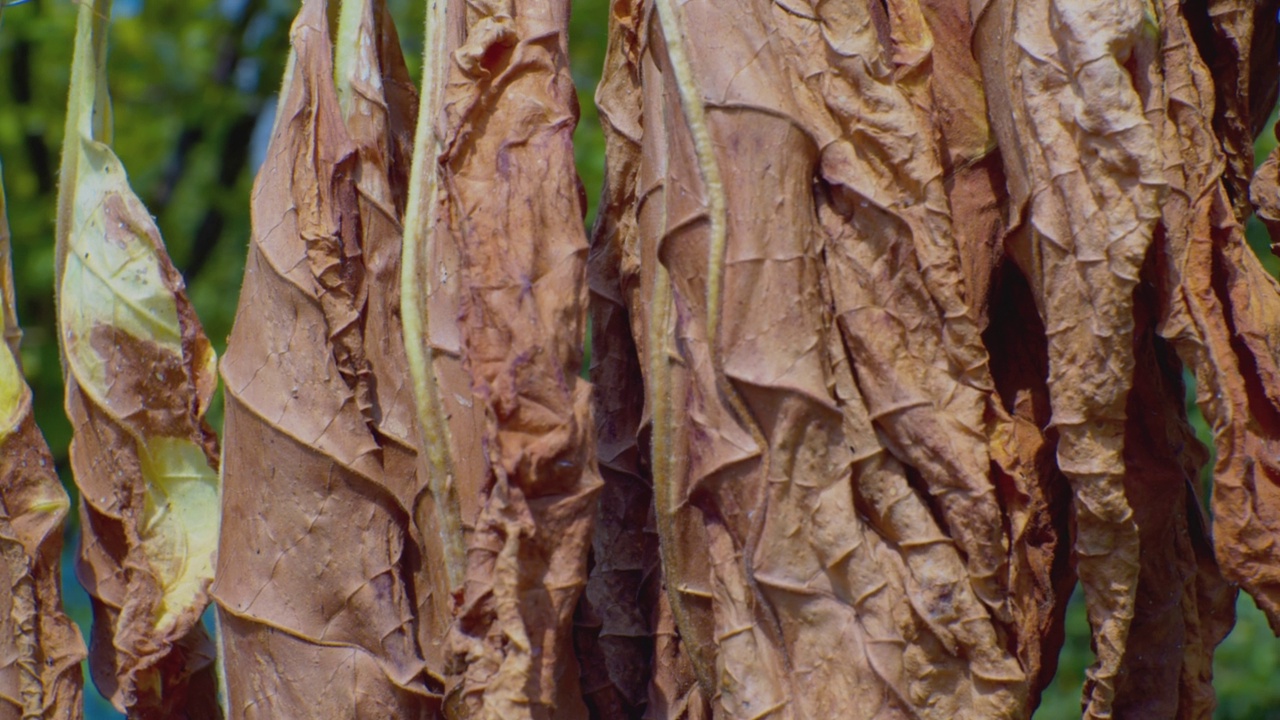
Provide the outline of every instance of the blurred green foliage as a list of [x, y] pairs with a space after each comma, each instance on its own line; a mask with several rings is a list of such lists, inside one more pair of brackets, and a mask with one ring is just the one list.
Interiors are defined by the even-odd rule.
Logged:
[[[233, 317], [249, 234], [249, 197], [254, 173], [264, 151], [288, 44], [288, 27], [297, 8], [297, 0], [116, 0], [109, 55], [110, 82], [116, 113], [115, 149], [129, 171], [132, 185], [154, 215], [175, 262], [187, 279], [191, 299], [216, 349], [221, 354]], [[36, 414], [70, 490], [75, 493], [65, 472], [70, 429], [62, 410], [61, 376], [55, 338], [52, 281], [54, 202], [75, 15], [74, 0], [33, 0], [7, 9], [0, 33], [0, 146], [12, 230], [20, 317], [26, 332], [22, 360], [37, 401]], [[1251, 600], [1241, 596], [1237, 628], [1218, 651], [1215, 670], [1222, 720], [1280, 717], [1280, 646]], [[575, 139], [576, 158], [589, 203], [587, 223], [593, 220], [603, 178], [604, 143], [592, 97], [606, 50], [608, 0], [575, 0], [570, 39], [572, 75], [578, 88], [582, 117]], [[1083, 605], [1078, 592], [1068, 610], [1067, 638], [1058, 673], [1035, 717], [1040, 720], [1080, 717], [1079, 695], [1085, 667], [1093, 660]], [[423, 3], [419, 0], [389, 0], [414, 78], [420, 66]], [[73, 580], [69, 541], [64, 574], [70, 612], [87, 632], [90, 620], [86, 596]], [[1269, 254], [1267, 232], [1253, 219], [1248, 226], [1249, 239], [1273, 274], [1280, 270], [1280, 260]], [[120, 717], [91, 689], [87, 693], [89, 719]], [[1189, 413], [1203, 442], [1209, 443], [1208, 431], [1189, 394]], [[1269, 130], [1258, 143], [1259, 160], [1276, 142]], [[220, 399], [209, 416], [215, 426], [221, 423]], [[73, 518], [68, 538], [77, 532]]]

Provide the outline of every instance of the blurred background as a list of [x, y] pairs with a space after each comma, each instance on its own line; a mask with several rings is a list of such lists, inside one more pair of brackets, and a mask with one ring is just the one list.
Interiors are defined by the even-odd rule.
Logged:
[[[249, 195], [254, 175], [265, 151], [297, 0], [115, 0], [109, 55], [109, 76], [115, 111], [115, 150], [126, 166], [132, 186], [155, 217], [176, 266], [184, 273], [191, 299], [219, 355], [232, 324], [249, 235]], [[70, 427], [63, 413], [61, 378], [54, 329], [53, 278], [55, 195], [76, 9], [73, 0], [10, 0], [0, 27], [0, 155], [12, 234], [19, 314], [25, 334], [21, 360], [36, 398], [36, 418], [48, 441], [75, 507], [76, 493], [66, 468]], [[1237, 627], [1216, 653], [1215, 676], [1221, 720], [1280, 718], [1280, 646], [1250, 598], [1240, 595]], [[575, 138], [578, 166], [589, 200], [588, 226], [592, 221], [603, 175], [604, 144], [592, 99], [606, 48], [608, 0], [575, 0], [570, 40], [573, 72], [583, 113]], [[1067, 614], [1067, 640], [1053, 685], [1047, 690], [1035, 720], [1078, 719], [1080, 690], [1092, 654], [1082, 598], [1077, 590]], [[420, 67], [423, 1], [387, 0], [394, 14], [414, 80]], [[72, 557], [79, 532], [74, 511], [69, 520], [63, 566], [65, 600], [70, 614], [87, 634], [91, 620], [87, 597], [74, 578]], [[1274, 276], [1280, 268], [1260, 222], [1249, 220], [1248, 238]], [[120, 717], [88, 683], [85, 692], [90, 720]], [[1194, 405], [1194, 383], [1188, 375], [1188, 411], [1203, 443], [1210, 440], [1207, 428]], [[1270, 125], [1255, 147], [1259, 163], [1276, 143]], [[222, 408], [220, 395], [209, 414], [211, 422], [220, 429]]]

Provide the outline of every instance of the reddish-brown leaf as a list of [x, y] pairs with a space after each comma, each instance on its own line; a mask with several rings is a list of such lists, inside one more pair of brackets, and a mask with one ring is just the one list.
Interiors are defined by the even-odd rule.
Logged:
[[1280, 0], [1200, 0], [1180, 5], [1178, 15], [1187, 14], [1189, 40], [1195, 43], [1213, 78], [1214, 98], [1211, 111], [1212, 125], [1225, 160], [1224, 183], [1238, 218], [1242, 223], [1250, 213], [1248, 189], [1254, 166], [1254, 141], [1263, 128], [1275, 107], [1280, 86], [1277, 82], [1277, 66], [1280, 61], [1280, 23], [1276, 20], [1280, 9]]
[[226, 454], [219, 570], [214, 592], [221, 611], [229, 712], [234, 717], [430, 717], [439, 705], [418, 647], [407, 546], [412, 542], [410, 505], [417, 495], [407, 390], [397, 391], [394, 319], [367, 307], [373, 297], [385, 305], [395, 293], [384, 281], [396, 275], [397, 169], [404, 160], [404, 128], [412, 111], [384, 15], [372, 3], [361, 3], [356, 35], [364, 39], [347, 69], [359, 79], [345, 78], [355, 140], [344, 124], [336, 91], [324, 0], [307, 0], [292, 28], [294, 49], [267, 157], [255, 185], [252, 208], [254, 230], [239, 307], [222, 370], [227, 389]]
[[[631, 316], [645, 318], [653, 419], [655, 493], [674, 618], [688, 646], [714, 643], [714, 654], [698, 648], [691, 657], [719, 709], [734, 717], [1020, 716], [1025, 700], [1024, 674], [1000, 641], [994, 614], [1004, 613], [1005, 544], [981, 426], [990, 388], [983, 351], [964, 294], [937, 156], [929, 145], [921, 104], [928, 101], [918, 65], [928, 43], [906, 41], [890, 59], [877, 32], [876, 4], [834, 7], [789, 3], [784, 13], [751, 4], [729, 8], [694, 2], [678, 7], [657, 3], [662, 34], [651, 31], [641, 67], [644, 109], [643, 158], [639, 175], [641, 259], [652, 287]], [[892, 16], [906, 39], [922, 26], [918, 12], [906, 6]], [[933, 514], [933, 499], [968, 555], [968, 566]], [[845, 126], [858, 127], [865, 142], [856, 153]], [[898, 388], [919, 397], [899, 403], [891, 396]], [[911, 485], [911, 476], [924, 479], [924, 496]], [[877, 159], [860, 165], [863, 150]]]
[[993, 125], [1002, 152], [1015, 221], [1009, 249], [1028, 279], [1047, 333], [1052, 426], [1058, 432], [1058, 465], [1072, 482], [1077, 529], [1075, 550], [1098, 655], [1085, 689], [1085, 717], [1109, 717], [1133, 608], [1139, 569], [1139, 535], [1125, 492], [1124, 430], [1126, 401], [1133, 374], [1133, 290], [1158, 220], [1163, 189], [1163, 159], [1154, 129], [1143, 116], [1143, 99], [1123, 63], [1154, 45], [1143, 3], [1123, 0], [1088, 8], [1065, 2], [1014, 3], [995, 0], [974, 4], [975, 46], [984, 76]]
[[[585, 582], [595, 500], [600, 486], [588, 384], [578, 376], [586, 314], [586, 241], [582, 226], [583, 200], [574, 169], [571, 137], [578, 113], [567, 61], [568, 2], [494, 1], [467, 4], [464, 39], [453, 53], [443, 88], [437, 179], [442, 214], [432, 243], [457, 248], [456, 272], [457, 336], [479, 427], [480, 455], [453, 450], [453, 458], [484, 459], [480, 484], [460, 469], [458, 488], [462, 517], [475, 525], [466, 542], [465, 586], [453, 588], [462, 599], [450, 636], [448, 712], [455, 717], [500, 718], [569, 718], [586, 716], [573, 649], [572, 616]], [[442, 396], [469, 386], [436, 370]], [[474, 422], [476, 416], [464, 412], [449, 428]], [[430, 322], [452, 320], [431, 307]]]
[[85, 656], [85, 647], [78, 629], [63, 612], [60, 589], [62, 538], [69, 500], [54, 470], [53, 458], [33, 419], [32, 395], [22, 376], [18, 348], [22, 334], [18, 324], [4, 194], [0, 186], [0, 323], [5, 341], [0, 347], [0, 719], [76, 720], [82, 717], [82, 679], [79, 664]]
[[593, 234], [588, 271], [591, 294], [593, 413], [596, 425], [597, 449], [604, 486], [599, 502], [593, 543], [591, 574], [579, 610], [578, 655], [583, 667], [584, 693], [595, 718], [638, 718], [649, 701], [650, 680], [655, 668], [654, 630], [650, 610], [663, 589], [653, 512], [652, 478], [639, 435], [645, 422], [645, 390], [637, 342], [643, 346], [642, 318], [633, 323], [628, 307], [637, 307], [641, 286], [636, 193], [642, 135], [639, 75], [641, 5], [634, 0], [613, 2], [606, 65], [597, 96], [606, 136], [606, 187]]
[[[1240, 221], [1231, 204], [1227, 158], [1213, 136], [1214, 80], [1207, 65], [1194, 52], [1179, 4], [1166, 2], [1158, 69], [1164, 80], [1159, 105], [1163, 148], [1179, 162], [1166, 162], [1166, 176], [1171, 192], [1162, 209], [1165, 238], [1160, 257], [1162, 292], [1158, 333], [1173, 342], [1181, 358], [1196, 374], [1198, 403], [1213, 432], [1216, 449], [1213, 494], [1213, 536], [1218, 560], [1227, 579], [1240, 584], [1267, 614], [1273, 629], [1280, 631], [1280, 562], [1273, 539], [1280, 524], [1280, 466], [1275, 458], [1280, 457], [1280, 288], [1248, 247]], [[1212, 630], [1225, 635], [1226, 627]]]

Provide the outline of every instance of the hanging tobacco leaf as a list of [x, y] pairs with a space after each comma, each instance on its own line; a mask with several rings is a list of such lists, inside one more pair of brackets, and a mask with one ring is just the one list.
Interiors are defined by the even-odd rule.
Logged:
[[[981, 71], [971, 49], [973, 28], [967, 4], [948, 0], [923, 1], [920, 10], [933, 41], [928, 57], [933, 71], [929, 111], [936, 133], [959, 263], [970, 314], [984, 332], [983, 341], [990, 354], [991, 373], [997, 392], [986, 408], [984, 420], [991, 458], [1000, 468], [993, 476], [1010, 531], [1009, 604], [1018, 657], [1028, 677], [1031, 707], [1037, 704], [1040, 690], [1053, 677], [1063, 640], [1062, 624], [1067, 600], [1077, 578], [1068, 562], [1070, 489], [1055, 460], [1056, 433], [1050, 428], [1050, 402], [1046, 381], [1048, 366], [1043, 327], [1024, 279], [1003, 253], [1009, 203], [1001, 155], [988, 119]], [[906, 56], [921, 67], [924, 60], [918, 53]], [[914, 43], [928, 50], [927, 38]]]
[[[239, 307], [221, 371], [227, 386], [226, 453], [219, 569], [214, 590], [220, 611], [229, 713], [234, 717], [431, 717], [439, 704], [418, 649], [410, 583], [416, 566], [405, 550], [410, 543], [410, 505], [416, 493], [411, 425], [395, 375], [397, 337], [393, 318], [384, 313], [396, 290], [383, 284], [394, 275], [407, 126], [413, 110], [390, 23], [380, 5], [359, 1], [342, 13], [341, 37], [350, 41], [340, 70], [352, 131], [345, 126], [335, 82], [324, 0], [307, 0], [291, 28], [293, 51], [266, 160], [255, 183], [252, 204], [253, 233]], [[371, 299], [384, 306], [370, 313]]]
[[[1217, 568], [1191, 480], [1203, 459], [1181, 414], [1180, 369], [1168, 346], [1153, 338], [1155, 307], [1166, 303], [1155, 290], [1142, 290], [1158, 282], [1154, 270], [1143, 271], [1148, 285], [1133, 296], [1144, 256], [1162, 257], [1166, 240], [1176, 253], [1186, 228], [1177, 192], [1165, 199], [1164, 182], [1175, 192], [1186, 186], [1179, 174], [1185, 166], [1170, 157], [1191, 157], [1191, 147], [1178, 143], [1187, 131], [1162, 120], [1164, 92], [1170, 92], [1169, 111], [1204, 105], [1187, 70], [1203, 72], [1177, 6], [1165, 5], [1150, 16], [1141, 4], [1117, 4], [1105, 14], [1081, 15], [1054, 5], [1049, 11], [1063, 20], [1046, 26], [1041, 9], [992, 3], [977, 14], [989, 97], [1014, 111], [995, 122], [1006, 158], [1010, 192], [1021, 204], [1013, 217], [1027, 218], [1010, 240], [1011, 252], [1030, 277], [1043, 276], [1038, 305], [1047, 323], [1060, 322], [1061, 332], [1050, 331], [1050, 388], [1053, 392], [1053, 338], [1082, 338], [1064, 347], [1064, 368], [1089, 367], [1078, 351], [1092, 343], [1096, 379], [1127, 374], [1116, 347], [1132, 344], [1139, 379], [1122, 413], [1114, 405], [1126, 392], [1069, 382], [1052, 410], [1055, 419], [1084, 400], [1092, 421], [1074, 441], [1113, 437], [1116, 417], [1126, 417], [1122, 456], [1113, 438], [1108, 472], [1123, 477], [1123, 494], [1093, 494], [1098, 508], [1109, 508], [1112, 531], [1078, 514], [1077, 546], [1099, 657], [1086, 688], [1086, 715], [1205, 717], [1212, 712], [1212, 651], [1233, 624], [1234, 593]], [[1138, 537], [1135, 567], [1115, 553], [1116, 534], [1126, 547], [1129, 517], [1128, 504]], [[1104, 281], [1092, 278], [1104, 271], [1119, 278], [1119, 290], [1103, 297]], [[1078, 508], [1092, 497], [1078, 476], [1075, 483]], [[1072, 285], [1091, 296], [1086, 303], [1067, 295]], [[1071, 474], [1064, 447], [1059, 444], [1059, 463]], [[1087, 524], [1101, 543], [1084, 544]], [[1111, 184], [1128, 173], [1136, 180], [1126, 185]], [[1068, 99], [1046, 104], [1053, 92]], [[1015, 38], [1015, 44], [1000, 47], [1000, 38]], [[1161, 335], [1177, 335], [1162, 321]], [[1062, 68], [1042, 58], [1064, 58]], [[1063, 252], [1075, 254], [1073, 271]], [[1072, 73], [1075, 61], [1088, 72]], [[1082, 457], [1099, 460], [1096, 449]], [[1103, 43], [1103, 24], [1112, 35]], [[1110, 410], [1097, 403], [1110, 397]], [[1089, 484], [1103, 479], [1086, 473]], [[1150, 251], [1136, 245], [1155, 242]], [[1059, 107], [1075, 108], [1063, 116]], [[1105, 321], [1119, 321], [1107, 331]]]
[[[873, 0], [748, 2], [614, 0], [599, 104], [606, 128], [608, 177], [589, 251], [570, 139], [578, 116], [567, 60], [568, 1], [498, 0], [427, 4], [421, 112], [383, 0], [348, 0], [338, 14], [335, 60], [326, 0], [306, 0], [292, 29], [293, 50], [267, 160], [254, 185], [252, 246], [227, 360], [227, 445], [217, 579], [228, 709], [234, 717], [588, 718], [1026, 718], [1055, 672], [1068, 594], [1082, 582], [1097, 657], [1082, 693], [1084, 717], [1211, 717], [1213, 650], [1232, 627], [1237, 586], [1248, 591], [1279, 630], [1280, 287], [1248, 249], [1241, 221], [1251, 210], [1280, 225], [1276, 155], [1253, 174], [1250, 146], [1276, 96], [1274, 1]], [[213, 359], [158, 236], [111, 150], [104, 60], [109, 0], [81, 7], [58, 213], [59, 320], [86, 534], [79, 570], [96, 599], [93, 659], [97, 683], [132, 717], [218, 717], [209, 643], [198, 624], [212, 570], [218, 445], [201, 419], [213, 388]], [[75, 629], [56, 611], [56, 531], [65, 507], [31, 421], [9, 292], [0, 362], [0, 446], [25, 448], [0, 457], [0, 608], [0, 712], [62, 718], [77, 702]], [[1193, 372], [1216, 447], [1211, 525], [1195, 483], [1206, 456], [1185, 418], [1183, 364]], [[592, 387], [579, 376], [587, 315], [592, 321]]]
[[438, 592], [446, 598], [441, 569], [422, 555], [423, 533], [435, 531], [417, 520], [430, 512], [419, 465], [415, 399], [400, 315], [402, 237], [411, 166], [414, 127], [419, 100], [408, 74], [395, 28], [384, 2], [355, 0], [342, 3], [335, 60], [338, 96], [359, 161], [354, 174], [360, 220], [360, 244], [368, 294], [363, 313], [364, 348], [372, 375], [373, 390], [372, 427], [382, 452], [386, 480], [412, 518], [404, 560], [405, 571], [412, 579], [418, 602], [418, 641], [435, 674], [432, 687], [439, 689], [441, 662], [433, 649], [443, 638], [430, 614]]
[[[597, 660], [583, 675], [594, 711], [603, 717], [677, 717], [713, 711], [743, 717], [1027, 717], [1056, 669], [1066, 599], [1080, 572], [1098, 654], [1082, 699], [1086, 716], [1208, 717], [1213, 711], [1212, 652], [1233, 624], [1234, 581], [1271, 603], [1270, 480], [1265, 481], [1276, 374], [1276, 288], [1244, 246], [1214, 129], [1213, 95], [1186, 20], [1192, 4], [951, 2], [723, 4], [614, 2], [609, 52], [598, 98], [609, 141], [608, 174], [591, 264], [601, 458], [605, 482], [587, 597], [580, 608], [579, 653]], [[1182, 410], [1181, 360], [1197, 371], [1203, 409], [1217, 429], [1216, 554], [1193, 481], [1204, 458]], [[1243, 48], [1235, 59], [1251, 128], [1275, 87], [1254, 64], [1273, 33], [1222, 1], [1208, 11], [1221, 24], [1235, 11], [1246, 25], [1217, 31]], [[639, 510], [650, 474], [662, 568], [647, 572]], [[677, 642], [666, 642], [643, 588], [662, 578]], [[697, 692], [663, 674], [682, 666], [698, 677]], [[1256, 203], [1267, 206], [1266, 176], [1255, 182]], [[644, 382], [645, 412], [637, 412], [637, 376]], [[647, 439], [651, 460], [632, 459]]]
[[1259, 219], [1265, 223], [1272, 239], [1272, 249], [1275, 253], [1280, 235], [1280, 149], [1275, 149], [1257, 169], [1250, 184], [1250, 199]]
[[51, 454], [33, 419], [32, 394], [22, 375], [18, 350], [22, 334], [17, 319], [10, 240], [2, 186], [0, 186], [0, 318], [5, 342], [0, 348], [0, 718], [74, 720], [82, 717], [82, 678], [79, 665], [86, 652], [79, 630], [62, 610], [60, 565], [63, 529], [70, 502], [55, 472]]
[[218, 440], [203, 419], [215, 386], [215, 357], [185, 295], [182, 278], [169, 260], [153, 220], [129, 187], [122, 163], [111, 150], [111, 114], [106, 84], [106, 44], [111, 2], [101, 0], [80, 5], [58, 199], [57, 268], [58, 323], [66, 387], [66, 407], [74, 429], [70, 461], [81, 495], [82, 540], [76, 569], [93, 600], [94, 620], [89, 665], [98, 688], [119, 709], [139, 718], [220, 718], [213, 667], [213, 646], [200, 623], [212, 577], [217, 534]]
[[[985, 358], [960, 288], [954, 247], [936, 226], [946, 218], [924, 212], [888, 224], [913, 271], [940, 277], [935, 298], [919, 280], [917, 314], [935, 324], [896, 370], [897, 336], [867, 332], [857, 283], [831, 273], [861, 272], [857, 235], [825, 185], [814, 199], [812, 179], [824, 175], [880, 201], [883, 189], [867, 186], [832, 149], [831, 168], [818, 150], [860, 113], [839, 69], [822, 75], [811, 49], [825, 46], [814, 9], [776, 16], [748, 7], [718, 12], [699, 2], [677, 9], [657, 4], [661, 35], [648, 22], [640, 73], [643, 133], [643, 154], [635, 185], [644, 297], [628, 309], [646, 336], [653, 433], [655, 499], [672, 607], [707, 695], [733, 716], [894, 713], [931, 703], [939, 716], [974, 709], [975, 716], [1016, 715], [1024, 675], [1001, 647], [984, 603], [1003, 609], [1003, 532], [988, 471], [986, 439], [979, 429], [949, 440], [941, 428], [966, 416], [981, 428]], [[938, 362], [976, 388], [958, 392], [926, 388], [920, 403], [869, 413], [846, 347], [886, 338], [890, 345], [856, 347], [889, 372], [921, 372], [912, 362]], [[880, 107], [898, 105], [884, 128], [903, 123], [895, 151], [903, 173], [933, 173], [932, 201], [945, 203], [938, 162], [910, 165], [910, 127], [922, 123], [913, 95], [881, 75]], [[952, 486], [934, 485], [947, 517], [954, 516], [981, 599], [959, 554], [881, 437]], [[843, 18], [839, 41], [863, 44], [870, 60], [884, 53], [875, 35], [856, 37], [857, 18]], [[988, 685], [976, 691], [958, 657], [947, 660], [947, 643], [967, 650]], [[938, 327], [933, 302], [949, 307], [947, 332]], [[643, 12], [614, 13], [615, 28], [638, 17]], [[930, 682], [956, 683], [936, 701]], [[925, 656], [903, 655], [910, 642]]]
[[436, 567], [446, 586], [434, 588], [428, 623], [446, 632], [447, 714], [452, 717], [517, 718], [586, 717], [573, 647], [572, 616], [585, 579], [595, 497], [598, 488], [588, 384], [577, 377], [586, 312], [584, 206], [573, 165], [571, 134], [578, 115], [566, 57], [567, 3], [481, 2], [472, 4], [438, 3], [428, 6], [423, 91], [404, 240], [405, 335], [418, 406], [429, 512], [418, 516], [426, 562]]
[[571, 139], [578, 112], [567, 60], [568, 2], [483, 2], [468, 6], [465, 41], [456, 50], [444, 91], [441, 187], [446, 195], [448, 231], [458, 239], [462, 348], [474, 398], [484, 412], [485, 481], [473, 535], [468, 541], [466, 583], [452, 637], [450, 711], [458, 716], [493, 718], [585, 718], [572, 642], [572, 613], [584, 585], [594, 503], [599, 486], [588, 384], [578, 377], [586, 319], [586, 242], [581, 223], [585, 205], [574, 168]]
[[1212, 105], [1204, 108], [1210, 115], [1215, 135], [1221, 147], [1226, 165], [1223, 171], [1224, 182], [1239, 220], [1243, 222], [1251, 211], [1248, 199], [1248, 189], [1254, 165], [1254, 141], [1262, 130], [1276, 105], [1277, 97], [1276, 69], [1280, 59], [1280, 25], [1277, 21], [1280, 5], [1278, 0], [1247, 2], [1240, 0], [1198, 0], [1180, 8], [1179, 16], [1185, 16], [1188, 22], [1187, 34], [1204, 58], [1196, 62], [1208, 66], [1215, 90]]
[[[1126, 401], [1133, 374], [1133, 291], [1157, 223], [1163, 194], [1162, 158], [1154, 129], [1143, 119], [1143, 103], [1123, 64], [1142, 43], [1154, 44], [1141, 3], [1113, 3], [1103, 12], [1090, 13], [1051, 3], [1014, 4], [995, 0], [974, 13], [989, 103], [1009, 110], [993, 116], [993, 127], [1001, 145], [1014, 216], [1028, 219], [1014, 227], [1009, 249], [1029, 281], [1047, 333], [1052, 424], [1058, 434], [1058, 463], [1073, 485], [1077, 532], [1075, 549], [1099, 660], [1087, 672], [1085, 717], [1109, 717], [1134, 605], [1139, 573], [1139, 534], [1125, 490], [1124, 430]], [[1056, 64], [1041, 61], [1047, 54], [1060, 59]]]
[[[1230, 197], [1232, 178], [1223, 149], [1214, 140], [1215, 81], [1205, 63], [1192, 52], [1189, 29], [1176, 4], [1162, 5], [1160, 68], [1164, 77], [1159, 128], [1166, 153], [1181, 160], [1165, 165], [1170, 194], [1162, 209], [1166, 240], [1160, 254], [1163, 288], [1159, 333], [1173, 342], [1181, 358], [1196, 374], [1198, 403], [1214, 434], [1213, 535], [1217, 558], [1227, 579], [1240, 584], [1267, 614], [1273, 629], [1280, 629], [1280, 578], [1274, 569], [1280, 560], [1269, 538], [1280, 523], [1280, 499], [1274, 489], [1280, 470], [1276, 463], [1280, 434], [1280, 289], [1249, 248]], [[1216, 629], [1223, 635], [1230, 627]]]
[[[602, 206], [592, 236], [588, 270], [591, 312], [591, 380], [594, 386], [593, 415], [596, 427], [598, 461], [604, 483], [597, 511], [589, 581], [578, 611], [578, 655], [583, 667], [583, 692], [595, 718], [636, 718], [649, 703], [649, 681], [655, 666], [655, 602], [663, 589], [653, 511], [653, 490], [648, 459], [640, 447], [639, 432], [645, 422], [645, 393], [637, 345], [643, 347], [644, 332], [638, 321], [633, 325], [627, 308], [637, 306], [642, 291], [636, 213], [636, 182], [643, 133], [638, 95], [640, 2], [620, 0], [612, 5], [610, 32], [604, 71], [597, 95], [606, 137], [606, 175]], [[666, 670], [673, 671], [679, 661], [666, 656]]]

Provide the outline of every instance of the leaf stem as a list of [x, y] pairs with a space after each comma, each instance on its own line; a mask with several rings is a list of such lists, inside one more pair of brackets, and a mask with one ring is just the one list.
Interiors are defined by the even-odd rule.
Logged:
[[428, 299], [431, 293], [429, 260], [432, 256], [438, 204], [438, 158], [440, 146], [434, 125], [441, 108], [446, 62], [446, 0], [427, 0], [421, 102], [416, 126], [401, 257], [401, 306], [405, 346], [413, 383], [422, 453], [426, 458], [427, 490], [434, 498], [448, 588], [444, 596], [448, 598], [463, 586], [465, 568], [465, 553], [462, 524], [451, 456], [451, 440], [440, 398], [439, 384], [434, 369], [435, 351], [428, 336]]
[[706, 332], [714, 366], [719, 367], [714, 361], [718, 356], [718, 338], [721, 315], [721, 302], [724, 256], [727, 239], [727, 217], [725, 193], [706, 118], [705, 108], [693, 70], [688, 58], [681, 21], [671, 0], [654, 0], [677, 84], [682, 109], [693, 140], [697, 165], [704, 185], [710, 226], [710, 235], [706, 303], [707, 307]]
[[339, 100], [339, 104], [344, 118], [349, 116], [352, 97], [355, 92], [352, 85], [353, 66], [360, 54], [359, 46], [361, 25], [367, 0], [341, 0], [334, 53], [334, 67], [335, 85]]

